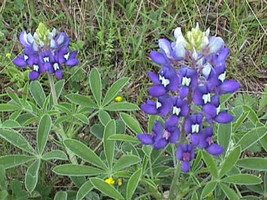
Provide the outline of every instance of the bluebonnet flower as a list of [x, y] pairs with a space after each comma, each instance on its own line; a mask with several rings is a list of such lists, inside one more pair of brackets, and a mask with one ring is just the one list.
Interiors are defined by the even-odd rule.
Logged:
[[192, 88], [196, 87], [198, 82], [197, 71], [186, 68], [180, 68], [179, 72], [180, 74], [180, 85], [181, 87], [179, 92], [181, 100], [188, 96], [189, 92], [190, 92], [190, 88]]
[[140, 134], [139, 133], [138, 138], [143, 144], [148, 145], [153, 145], [156, 150], [157, 148], [157, 150], [165, 148], [169, 143], [177, 143], [179, 139], [180, 135], [180, 131], [178, 127], [176, 126], [167, 126], [169, 125], [164, 126], [160, 121], [155, 121], [152, 132], [152, 134]]
[[178, 122], [181, 117], [185, 117], [189, 114], [190, 110], [188, 102], [186, 100], [182, 100], [176, 97], [173, 97], [172, 100], [172, 114], [169, 119], [166, 123], [169, 125], [173, 126], [177, 125]]
[[206, 116], [207, 122], [212, 123], [213, 121], [213, 120], [219, 123], [224, 123], [222, 124], [230, 123], [233, 119], [233, 117], [225, 111], [221, 111], [220, 104], [220, 102], [219, 95], [212, 96], [211, 103], [204, 105], [203, 108], [204, 115]]
[[[144, 134], [138, 135], [139, 140], [144, 144], [149, 145], [153, 145], [155, 149], [162, 149], [170, 143], [174, 143], [170, 139], [172, 135], [170, 129], [180, 130], [186, 140], [180, 138], [177, 151], [177, 159], [182, 161], [182, 170], [187, 173], [190, 169], [190, 163], [194, 158], [195, 148], [204, 149], [212, 155], [217, 156], [221, 155], [225, 149], [213, 141], [213, 127], [214, 123], [229, 123], [234, 119], [226, 110], [221, 109], [220, 104], [220, 96], [229, 93], [234, 93], [239, 89], [240, 84], [233, 80], [226, 80], [226, 61], [230, 52], [229, 48], [225, 47], [225, 43], [222, 38], [214, 36], [210, 37], [210, 30], [203, 32], [199, 29], [199, 24], [186, 33], [184, 37], [180, 27], [176, 28], [174, 32], [175, 41], [172, 42], [166, 39], [162, 39], [158, 40], [160, 52], [153, 51], [150, 55], [153, 62], [162, 66], [159, 74], [149, 72], [149, 77], [155, 85], [148, 90], [151, 96], [158, 99], [156, 102], [149, 100], [141, 107], [144, 112], [151, 115], [158, 115], [164, 118], [165, 122], [165, 129], [159, 121], [155, 123], [152, 134]], [[169, 100], [172, 99], [171, 104]]]
[[195, 133], [199, 133], [202, 129], [203, 120], [203, 116], [201, 114], [198, 114], [190, 116], [186, 119], [184, 127], [185, 133], [191, 134]]
[[149, 76], [155, 85], [156, 86], [151, 87], [149, 90], [150, 95], [154, 97], [159, 97], [165, 95], [170, 91], [172, 92], [176, 92], [178, 88], [178, 84], [179, 80], [177, 74], [177, 72], [171, 67], [163, 67], [160, 71], [159, 75], [157, 75], [152, 72], [149, 73]]
[[24, 31], [20, 34], [19, 39], [21, 44], [25, 47], [23, 55], [19, 55], [13, 62], [16, 66], [21, 67], [31, 67], [32, 71], [29, 76], [31, 80], [35, 80], [39, 78], [41, 74], [47, 73], [53, 74], [59, 79], [63, 79], [63, 74], [62, 70], [64, 65], [72, 67], [76, 66], [79, 62], [77, 58], [76, 58], [78, 51], [70, 52], [69, 48], [70, 40], [66, 34], [62, 32], [56, 35], [56, 29], [54, 29], [50, 32], [45, 26], [44, 24], [40, 23], [36, 31], [33, 35]]
[[176, 153], [176, 156], [178, 160], [182, 161], [182, 164], [181, 169], [185, 172], [189, 172], [191, 168], [191, 166], [190, 162], [194, 159], [195, 155], [195, 150], [193, 145], [191, 144], [183, 144], [179, 146]]
[[152, 115], [159, 115], [163, 117], [166, 117], [168, 115], [172, 108], [172, 99], [168, 96], [163, 96], [159, 97], [157, 102], [156, 102], [149, 100], [148, 99], [147, 103], [142, 105], [141, 108], [145, 113]]
[[198, 147], [202, 149], [206, 149], [206, 151], [212, 155], [217, 156], [223, 154], [224, 150], [225, 149], [221, 146], [215, 143], [214, 144], [213, 135], [213, 128], [211, 127], [209, 127], [205, 129], [199, 134], [192, 134], [191, 139], [193, 145]]

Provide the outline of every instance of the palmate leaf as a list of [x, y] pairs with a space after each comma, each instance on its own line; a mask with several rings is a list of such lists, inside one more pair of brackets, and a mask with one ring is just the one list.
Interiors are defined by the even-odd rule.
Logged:
[[128, 83], [129, 79], [130, 78], [122, 78], [118, 80], [114, 83], [113, 84], [108, 90], [104, 98], [103, 102], [103, 106], [105, 106], [112, 101], [124, 86]]
[[68, 158], [66, 154], [64, 154], [66, 153], [60, 150], [54, 150], [49, 152], [48, 152], [42, 155], [42, 159], [47, 160], [68, 160]]
[[223, 177], [228, 171], [230, 171], [235, 164], [238, 160], [240, 156], [241, 152], [241, 150], [240, 146], [239, 146], [235, 148], [228, 156], [225, 160], [220, 171], [219, 177]]
[[142, 130], [138, 121], [130, 115], [125, 113], [120, 113], [121, 118], [124, 123], [125, 123], [127, 127], [131, 129], [134, 133], [139, 134], [143, 133], [143, 130]]
[[0, 104], [0, 111], [3, 112], [15, 111], [21, 108], [18, 107], [10, 104]]
[[121, 158], [117, 161], [112, 169], [114, 170], [112, 171], [119, 171], [126, 168], [131, 166], [140, 162], [141, 160], [138, 156], [132, 155], [127, 155]]
[[64, 191], [60, 191], [56, 193], [54, 200], [67, 200], [68, 194], [67, 196], [67, 192]]
[[237, 166], [247, 169], [261, 171], [267, 171], [267, 158], [259, 158], [256, 157], [252, 158], [248, 158], [240, 159], [236, 164]]
[[6, 156], [1, 156], [0, 158], [0, 162], [2, 166], [6, 169], [15, 167], [23, 164], [27, 162], [31, 161], [35, 159], [36, 158], [32, 156], [22, 155], [4, 155]]
[[130, 178], [127, 185], [126, 192], [126, 199], [128, 200], [132, 199], [133, 194], [134, 194], [137, 187], [141, 179], [142, 174], [142, 170], [140, 169], [136, 171]]
[[115, 189], [115, 188], [104, 181], [98, 178], [91, 178], [90, 180], [93, 185], [96, 189], [100, 191], [104, 194], [108, 196], [117, 200], [123, 200], [124, 198], [120, 193], [120, 192]]
[[100, 121], [103, 126], [107, 125], [107, 124], [111, 119], [110, 115], [108, 114], [109, 113], [103, 110], [99, 110], [101, 111], [99, 112], [98, 117]]
[[253, 175], [247, 174], [236, 174], [225, 178], [221, 180], [222, 182], [235, 184], [242, 185], [254, 185], [259, 184], [263, 181], [258, 177]]
[[109, 111], [135, 111], [139, 110], [139, 108], [136, 104], [125, 102], [119, 102], [117, 103], [113, 103], [103, 108], [106, 110]]
[[65, 165], [60, 165], [55, 167], [53, 170], [56, 174], [60, 175], [69, 176], [93, 176], [101, 174], [102, 174], [106, 173], [102, 170], [94, 167], [83, 165], [67, 164], [63, 164]]
[[113, 167], [112, 166], [114, 155], [115, 145], [115, 141], [109, 140], [107, 139], [111, 136], [116, 134], [116, 125], [115, 120], [110, 120], [108, 124], [105, 126], [104, 133], [104, 138], [103, 136], [104, 144], [104, 150], [109, 167]]
[[240, 200], [239, 196], [237, 195], [235, 191], [225, 184], [223, 183], [221, 183], [219, 184], [222, 189], [227, 197], [231, 200]]
[[65, 139], [63, 143], [69, 150], [79, 157], [83, 159], [83, 160], [88, 162], [103, 169], [107, 169], [107, 168], [104, 162], [88, 147], [84, 144], [78, 141], [79, 140], [69, 139]]
[[202, 156], [210, 172], [214, 178], [218, 178], [218, 169], [216, 164], [213, 158], [210, 154], [205, 151], [202, 151]]
[[98, 105], [90, 98], [86, 96], [77, 94], [70, 94], [65, 97], [71, 102], [75, 104], [90, 108], [94, 108], [92, 109], [98, 108]]
[[36, 186], [38, 181], [38, 177], [40, 164], [41, 163], [40, 159], [38, 159], [34, 161], [29, 167], [26, 173], [25, 178], [25, 186], [27, 190], [31, 193], [33, 192]]
[[46, 145], [48, 139], [48, 135], [49, 135], [51, 129], [52, 121], [50, 116], [46, 114], [41, 119], [38, 127], [37, 136], [37, 145], [39, 154], [42, 154]]
[[59, 97], [60, 96], [64, 86], [65, 82], [65, 80], [64, 79], [60, 79], [62, 80], [57, 81], [55, 85], [56, 95], [58, 99]]
[[89, 76], [89, 82], [90, 88], [96, 101], [99, 106], [101, 105], [102, 92], [102, 88], [101, 77], [99, 71], [95, 68], [93, 68], [90, 73]]
[[258, 127], [249, 131], [238, 141], [237, 145], [241, 145], [243, 151], [247, 149], [263, 138], [267, 133], [267, 127], [263, 126], [259, 126], [261, 127]]
[[201, 199], [203, 199], [208, 195], [213, 192], [217, 185], [217, 182], [215, 181], [210, 181], [212, 182], [208, 182], [203, 189], [201, 195]]
[[0, 129], [0, 137], [1, 137], [22, 150], [31, 154], [34, 154], [35, 152], [35, 151], [29, 143], [21, 134], [16, 131], [12, 130]]
[[94, 187], [90, 180], [86, 182], [79, 188], [79, 189], [76, 196], [76, 200], [82, 200], [93, 188]]
[[30, 91], [36, 103], [41, 107], [43, 107], [44, 101], [45, 103], [46, 96], [41, 85], [38, 81], [32, 81], [30, 85]]

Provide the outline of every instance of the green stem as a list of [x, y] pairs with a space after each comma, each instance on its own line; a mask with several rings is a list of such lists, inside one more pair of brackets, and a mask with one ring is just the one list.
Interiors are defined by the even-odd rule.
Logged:
[[171, 200], [175, 200], [175, 198], [178, 194], [178, 185], [180, 172], [181, 162], [179, 161], [176, 166], [173, 180], [172, 181], [170, 189], [169, 198]]
[[[52, 97], [54, 106], [57, 105], [58, 105], [56, 92], [53, 76], [50, 74], [48, 74], [48, 78], [51, 90]], [[59, 125], [59, 128], [57, 127], [54, 128], [55, 131], [58, 136], [60, 135], [62, 137], [57, 137], [62, 141], [63, 141], [68, 138], [68, 137], [63, 128], [62, 125]], [[71, 162], [71, 163], [76, 164], [77, 164], [77, 160], [75, 156], [72, 152], [67, 149], [66, 149], [68, 156], [69, 154], [69, 158]]]
[[54, 105], [58, 105], [56, 92], [55, 87], [54, 81], [52, 75], [50, 74], [48, 74], [48, 78], [50, 85], [52, 96]]
[[154, 178], [152, 165], [151, 156], [149, 156], [149, 164], [150, 176], [153, 181]]

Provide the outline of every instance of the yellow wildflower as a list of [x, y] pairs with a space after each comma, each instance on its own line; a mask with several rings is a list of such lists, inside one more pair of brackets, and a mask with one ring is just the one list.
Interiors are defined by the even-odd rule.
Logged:
[[114, 185], [115, 184], [115, 180], [113, 178], [109, 178], [105, 180], [105, 182], [111, 185]]
[[123, 98], [121, 96], [117, 96], [115, 99], [116, 102], [122, 102]]
[[6, 53], [6, 57], [9, 58], [11, 57], [11, 53]]
[[118, 180], [118, 184], [117, 182], [118, 186], [120, 186], [124, 183], [123, 182], [122, 178], [119, 178]]

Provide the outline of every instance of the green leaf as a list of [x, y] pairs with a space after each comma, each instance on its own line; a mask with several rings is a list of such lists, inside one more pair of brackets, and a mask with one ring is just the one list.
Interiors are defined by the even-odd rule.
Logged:
[[261, 144], [265, 151], [267, 152], [267, 135], [265, 135], [260, 141]]
[[46, 145], [48, 138], [49, 133], [50, 133], [52, 121], [50, 116], [46, 114], [41, 119], [38, 127], [37, 136], [37, 145], [39, 154], [42, 154]]
[[126, 125], [126, 126], [130, 128], [134, 133], [139, 134], [143, 133], [143, 132], [138, 121], [130, 115], [125, 113], [120, 113], [120, 116], [123, 121]]
[[25, 178], [25, 186], [28, 192], [32, 193], [34, 190], [37, 184], [38, 180], [39, 169], [41, 161], [38, 159], [34, 161], [29, 167], [26, 173]]
[[20, 128], [21, 126], [17, 121], [13, 120], [7, 120], [3, 122], [2, 127], [5, 128]]
[[108, 139], [111, 135], [115, 135], [116, 133], [116, 125], [115, 120], [111, 120], [105, 127], [104, 134], [104, 138], [103, 136], [104, 142], [104, 150], [106, 157], [108, 163], [111, 168], [114, 156], [115, 141], [109, 140]]
[[76, 140], [72, 139], [65, 139], [63, 143], [69, 150], [79, 157], [88, 162], [103, 169], [105, 169], [107, 168], [103, 161], [88, 147], [84, 144]]
[[237, 120], [234, 124], [233, 129], [234, 129], [233, 132], [235, 133], [242, 124], [247, 118], [249, 114], [249, 112], [244, 112]]
[[91, 178], [90, 180], [94, 187], [102, 193], [108, 196], [117, 200], [121, 200], [124, 199], [122, 195], [112, 186], [102, 180], [98, 178]]
[[110, 140], [121, 141], [133, 143], [140, 143], [140, 142], [137, 138], [130, 135], [120, 134], [116, 134], [111, 136], [107, 139]]
[[0, 112], [3, 112], [16, 111], [19, 109], [21, 109], [16, 106], [8, 104], [0, 104]]
[[255, 158], [248, 158], [240, 159], [237, 163], [236, 165], [243, 168], [248, 169], [260, 171], [267, 171], [267, 158], [259, 158], [253, 157]]
[[99, 119], [103, 126], [107, 125], [107, 124], [111, 119], [110, 115], [108, 114], [109, 113], [103, 110], [100, 110], [99, 115], [98, 114]]
[[136, 171], [130, 178], [127, 185], [126, 192], [126, 198], [127, 200], [131, 200], [133, 195], [134, 194], [137, 187], [140, 181], [142, 174], [142, 170], [140, 169]]
[[95, 104], [95, 102], [90, 98], [86, 96], [77, 94], [70, 94], [65, 97], [71, 102], [75, 104], [90, 108], [98, 108], [97, 104]]
[[34, 154], [35, 151], [25, 138], [20, 134], [17, 132], [13, 130], [10, 130], [0, 129], [0, 137], [1, 137], [9, 142], [15, 146], [31, 154]]
[[38, 81], [32, 81], [30, 84], [30, 91], [36, 103], [41, 107], [43, 107], [44, 101], [45, 103], [46, 96], [41, 85]]
[[3, 165], [0, 165], [0, 186], [1, 190], [6, 190], [7, 189], [6, 182], [6, 176], [5, 169]]
[[231, 200], [240, 200], [239, 196], [237, 195], [235, 191], [225, 184], [221, 183], [220, 182], [220, 186], [224, 192], [227, 197]]
[[73, 116], [76, 118], [80, 121], [85, 124], [89, 124], [89, 120], [86, 115], [79, 113], [77, 113]]
[[253, 124], [256, 124], [258, 121], [259, 123], [259, 121], [258, 117], [254, 110], [250, 107], [246, 105], [243, 105], [243, 108], [244, 112], [249, 112], [248, 117]]
[[132, 155], [127, 155], [121, 158], [117, 161], [112, 169], [114, 170], [112, 171], [119, 171], [126, 168], [136, 164], [140, 162], [141, 160], [138, 156]]
[[6, 156], [1, 156], [0, 159], [0, 163], [2, 163], [1, 165], [6, 169], [15, 167], [19, 165], [21, 165], [34, 159], [35, 159], [34, 157], [25, 155], [4, 155]]
[[103, 102], [103, 106], [105, 106], [112, 101], [124, 86], [128, 83], [129, 79], [130, 78], [122, 78], [118, 80], [114, 83], [113, 84], [108, 90], [104, 98]]
[[42, 155], [42, 159], [47, 160], [68, 160], [68, 157], [67, 156], [63, 151], [59, 150], [55, 150], [48, 152]]
[[218, 169], [216, 164], [212, 156], [205, 151], [202, 151], [202, 156], [208, 168], [211, 173], [211, 174], [214, 178], [218, 178]]
[[54, 200], [67, 200], [67, 195], [68, 197], [67, 192], [61, 191], [60, 191], [56, 193]]
[[65, 165], [60, 165], [55, 167], [53, 170], [56, 174], [60, 175], [69, 176], [92, 176], [106, 173], [102, 170], [91, 166], [82, 165], [68, 164], [63, 164]]
[[235, 174], [237, 175], [233, 175], [228, 177], [221, 180], [222, 181], [226, 183], [229, 183], [241, 185], [254, 185], [259, 184], [263, 181], [261, 179], [256, 176], [248, 174]]
[[89, 80], [90, 88], [96, 101], [98, 105], [101, 105], [102, 91], [102, 86], [101, 79], [99, 71], [95, 68], [93, 68], [90, 73], [89, 76]]
[[63, 79], [58, 81], [57, 81], [55, 85], [56, 94], [57, 98], [59, 98], [62, 92], [65, 82], [65, 80]]
[[8, 192], [6, 190], [2, 190], [1, 192], [0, 190], [0, 200], [6, 200], [8, 196]]
[[79, 189], [76, 196], [76, 200], [83, 200], [86, 195], [92, 190], [94, 186], [92, 184], [90, 180], [86, 182], [79, 188]]
[[223, 177], [227, 172], [231, 170], [238, 160], [240, 156], [241, 152], [241, 150], [240, 146], [239, 146], [235, 148], [227, 157], [224, 162], [220, 171], [219, 177]]
[[90, 132], [99, 139], [102, 140], [104, 131], [104, 126], [101, 124], [94, 124], [92, 127], [91, 125]]
[[15, 102], [19, 105], [21, 105], [21, 102], [18, 96], [15, 92], [15, 91], [12, 90], [12, 88], [7, 88], [6, 90], [9, 97]]
[[191, 200], [198, 200], [198, 195], [196, 191], [194, 191], [191, 197]]
[[267, 88], [266, 86], [259, 102], [258, 114], [258, 116], [261, 116], [266, 111], [267, 105]]
[[248, 132], [238, 141], [237, 145], [241, 145], [241, 147], [243, 151], [249, 148], [263, 138], [267, 133], [267, 128], [265, 127], [258, 127], [254, 129], [253, 129]]
[[202, 191], [201, 198], [202, 199], [203, 199], [208, 195], [213, 192], [217, 185], [217, 182], [215, 181], [210, 181], [212, 182], [208, 182], [205, 186]]
[[109, 105], [103, 108], [106, 110], [109, 111], [135, 111], [139, 110], [139, 108], [136, 104], [125, 102], [117, 102], [119, 103], [114, 103]]
[[218, 144], [224, 147], [225, 150], [227, 150], [229, 145], [230, 139], [231, 141], [232, 129], [232, 123], [228, 124], [219, 124], [218, 129], [218, 136], [217, 141], [218, 139]]

